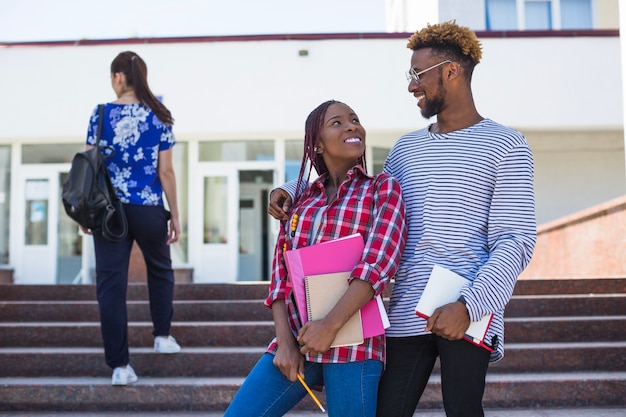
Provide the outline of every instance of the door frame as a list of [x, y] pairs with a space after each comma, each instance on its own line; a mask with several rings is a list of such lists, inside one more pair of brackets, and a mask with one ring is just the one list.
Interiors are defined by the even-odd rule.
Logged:
[[[56, 284], [58, 279], [57, 275], [58, 247], [58, 227], [60, 215], [58, 208], [60, 203], [61, 186], [59, 182], [60, 174], [69, 172], [70, 164], [30, 164], [26, 166], [22, 164], [18, 170], [16, 182], [18, 189], [23, 191], [14, 194], [18, 197], [13, 207], [14, 211], [11, 233], [14, 241], [13, 261], [15, 265], [15, 283], [20, 284]], [[46, 180], [48, 184], [47, 197], [48, 195], [47, 218], [47, 243], [43, 245], [26, 245], [25, 240], [26, 214], [26, 205], [27, 197], [26, 184], [28, 180]], [[24, 267], [27, 261], [30, 266], [37, 267], [34, 271]], [[28, 262], [33, 256], [38, 262]]]
[[[191, 212], [190, 221], [189, 234], [189, 257], [194, 269], [194, 283], [219, 282], [236, 282], [238, 263], [238, 203], [239, 199], [238, 186], [238, 170], [233, 166], [217, 166], [213, 164], [198, 164], [195, 172], [190, 195], [194, 197], [190, 204]], [[206, 177], [225, 177], [227, 182], [226, 188], [227, 220], [227, 230], [226, 243], [204, 243], [204, 183]]]
[[[189, 206], [190, 210], [189, 223], [189, 262], [194, 267], [193, 283], [220, 282], [237, 282], [239, 274], [239, 256], [240, 192], [239, 175], [240, 171], [260, 170], [265, 171], [272, 171], [275, 180], [277, 173], [277, 163], [273, 161], [241, 161], [237, 162], [199, 162], [194, 165], [190, 181]], [[204, 244], [204, 179], [208, 176], [221, 176], [227, 178], [227, 219], [228, 235], [226, 244]], [[271, 249], [274, 245], [276, 233], [270, 224], [270, 233]], [[271, 266], [271, 255], [269, 261]], [[264, 212], [268, 211], [263, 207]]]

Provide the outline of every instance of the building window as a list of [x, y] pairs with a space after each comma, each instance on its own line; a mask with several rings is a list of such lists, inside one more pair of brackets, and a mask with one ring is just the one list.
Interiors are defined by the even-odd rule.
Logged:
[[25, 212], [25, 230], [24, 241], [26, 245], [48, 245], [48, 207], [50, 191], [50, 185], [48, 179], [32, 179], [26, 181], [25, 190], [24, 192], [26, 201]]
[[516, 0], [487, 0], [485, 9], [486, 11], [486, 26], [487, 30], [515, 30], [518, 28], [517, 23], [517, 19]]
[[60, 144], [37, 144], [31, 145], [27, 144], [22, 146], [22, 164], [39, 164], [62, 163], [70, 163], [77, 152], [85, 151], [85, 144]]
[[299, 173], [302, 161], [303, 149], [303, 142], [300, 138], [300, 140], [287, 140], [285, 143], [285, 176], [284, 181], [287, 182], [293, 180], [297, 180]]
[[486, 20], [486, 30], [529, 30], [593, 29], [592, 14], [592, 0], [486, 0], [485, 4]]
[[204, 192], [205, 200], [203, 205], [204, 209], [203, 219], [204, 223], [204, 238], [203, 242], [206, 244], [221, 244], [228, 243], [228, 222], [222, 220], [228, 218], [227, 209], [228, 182], [227, 177], [206, 177], [204, 180]]
[[587, 29], [592, 28], [592, 15], [591, 0], [560, 0], [561, 27], [563, 29]]
[[525, 24], [524, 29], [531, 30], [548, 30], [552, 29], [552, 11], [551, 13], [552, 6], [551, 1], [524, 1], [524, 22]]
[[11, 146], [0, 146], [0, 263], [5, 265], [9, 263], [9, 242], [10, 220], [10, 206], [11, 194], [10, 190], [11, 178]]
[[274, 161], [274, 141], [253, 140], [251, 141], [233, 141], [199, 142], [199, 161], [204, 162], [222, 162], [245, 161]]
[[176, 175], [179, 212], [181, 228], [181, 235], [176, 243], [171, 246], [171, 252], [172, 262], [176, 265], [188, 262], [188, 231], [189, 227], [188, 214], [188, 203], [189, 199], [188, 184], [189, 175], [188, 152], [188, 142], [177, 141], [173, 151], [173, 163]]
[[373, 147], [373, 162], [371, 168], [368, 160], [368, 168], [373, 174], [377, 174], [382, 173], [384, 168], [384, 164], [390, 150], [389, 148]]

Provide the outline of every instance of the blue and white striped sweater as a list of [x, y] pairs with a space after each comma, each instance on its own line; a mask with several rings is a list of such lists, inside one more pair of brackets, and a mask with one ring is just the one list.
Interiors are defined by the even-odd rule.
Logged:
[[530, 260], [536, 240], [532, 153], [524, 137], [518, 132], [487, 119], [470, 127], [445, 134], [432, 134], [425, 128], [402, 136], [390, 151], [384, 170], [400, 181], [406, 205], [406, 217], [409, 235], [391, 297], [389, 317], [392, 325], [385, 334], [390, 337], [414, 336], [425, 333], [425, 321], [415, 315], [414, 310], [435, 262], [471, 280], [463, 291], [471, 319], [476, 320], [491, 312], [496, 312], [486, 339], [498, 336], [499, 342], [491, 358], [494, 362], [504, 355], [504, 309], [510, 298], [517, 278]]

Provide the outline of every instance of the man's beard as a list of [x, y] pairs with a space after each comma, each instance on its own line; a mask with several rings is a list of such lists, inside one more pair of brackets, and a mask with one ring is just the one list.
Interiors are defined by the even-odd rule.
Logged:
[[425, 119], [429, 119], [434, 116], [440, 113], [444, 106], [444, 101], [445, 93], [443, 85], [443, 82], [440, 77], [438, 84], [438, 87], [436, 95], [430, 99], [426, 97], [424, 99], [424, 105], [421, 109], [421, 114]]

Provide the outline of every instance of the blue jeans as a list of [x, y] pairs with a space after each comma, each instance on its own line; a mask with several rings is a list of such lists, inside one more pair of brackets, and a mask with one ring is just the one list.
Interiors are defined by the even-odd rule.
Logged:
[[[304, 380], [311, 388], [323, 382], [325, 387], [327, 404], [324, 406], [330, 416], [342, 417], [351, 416], [375, 417], [378, 385], [382, 370], [382, 362], [373, 360], [334, 364], [325, 364], [305, 362]], [[274, 355], [265, 353], [249, 374], [226, 411], [224, 417], [258, 417], [283, 416], [308, 394], [299, 381], [290, 382], [273, 363]]]

